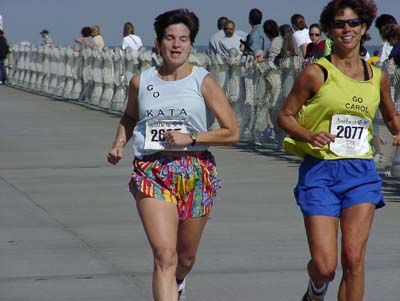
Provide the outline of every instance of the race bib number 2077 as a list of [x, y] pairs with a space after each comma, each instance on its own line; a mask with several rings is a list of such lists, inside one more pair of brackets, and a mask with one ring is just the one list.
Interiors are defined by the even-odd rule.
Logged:
[[369, 152], [368, 133], [368, 129], [370, 124], [369, 120], [361, 117], [349, 115], [336, 114], [332, 116], [331, 123], [331, 134], [336, 135], [335, 142], [330, 143], [330, 148], [336, 155], [341, 156], [354, 156], [361, 155], [365, 154]]
[[[187, 123], [186, 119], [166, 119], [162, 120], [150, 120], [146, 122], [146, 127], [145, 142], [144, 149], [153, 150], [160, 150], [169, 149], [168, 145], [165, 140], [164, 135], [165, 132], [174, 130], [179, 131], [183, 133], [189, 133], [187, 127]], [[186, 146], [179, 149], [186, 150]]]

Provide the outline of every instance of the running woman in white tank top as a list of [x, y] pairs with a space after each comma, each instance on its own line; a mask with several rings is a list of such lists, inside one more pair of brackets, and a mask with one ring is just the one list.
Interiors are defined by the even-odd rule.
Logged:
[[[184, 8], [163, 13], [156, 18], [154, 25], [159, 46], [164, 64], [158, 69], [153, 68], [133, 77], [130, 81], [128, 103], [120, 122], [114, 144], [108, 155], [108, 161], [115, 165], [123, 156], [123, 148], [129, 139], [133, 137], [134, 167], [129, 187], [136, 200], [139, 213], [148, 239], [154, 255], [153, 292], [154, 300], [185, 300], [185, 277], [193, 266], [201, 236], [220, 184], [214, 158], [207, 149], [212, 145], [225, 145], [238, 142], [239, 130], [235, 115], [218, 83], [208, 73], [205, 69], [194, 67], [188, 60], [199, 26], [198, 17]], [[214, 115], [220, 125], [219, 129], [209, 130]]]

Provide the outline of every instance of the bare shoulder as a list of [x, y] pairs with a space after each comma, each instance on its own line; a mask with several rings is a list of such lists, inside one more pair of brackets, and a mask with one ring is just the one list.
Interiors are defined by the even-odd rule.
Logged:
[[322, 70], [325, 70], [322, 66], [315, 63], [312, 63], [306, 67], [302, 70], [297, 78], [297, 83], [308, 90], [312, 91], [312, 93], [316, 93], [320, 88], [323, 84], [325, 80], [324, 71]]
[[219, 84], [218, 83], [210, 73], [208, 73], [204, 78], [202, 82], [202, 86], [205, 87], [209, 86], [212, 87], [214, 85], [218, 85], [219, 87]]
[[140, 80], [140, 76], [141, 75], [137, 74], [133, 76], [132, 77], [130, 81], [130, 85], [133, 86], [133, 87], [138, 89], [139, 87]]
[[203, 80], [201, 86], [201, 91], [203, 95], [204, 96], [211, 95], [215, 95], [221, 93], [223, 93], [223, 91], [221, 87], [218, 82], [214, 79], [212, 75], [208, 74], [203, 78]]
[[314, 63], [312, 63], [305, 67], [301, 73], [302, 73], [305, 79], [315, 81], [319, 81], [324, 80], [324, 67], [321, 66], [321, 65]]

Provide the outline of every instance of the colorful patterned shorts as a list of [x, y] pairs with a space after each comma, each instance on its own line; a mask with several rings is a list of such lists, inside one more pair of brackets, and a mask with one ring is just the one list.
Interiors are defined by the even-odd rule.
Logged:
[[191, 155], [185, 154], [181, 156], [169, 155], [158, 153], [152, 155], [146, 156], [141, 159], [135, 159], [133, 163], [134, 167], [129, 185], [130, 190], [134, 195], [139, 191], [150, 197], [162, 200], [176, 204], [180, 221], [188, 218], [204, 216], [209, 213], [212, 207], [217, 191], [221, 186], [221, 180], [219, 180], [214, 157], [208, 150], [200, 153]]

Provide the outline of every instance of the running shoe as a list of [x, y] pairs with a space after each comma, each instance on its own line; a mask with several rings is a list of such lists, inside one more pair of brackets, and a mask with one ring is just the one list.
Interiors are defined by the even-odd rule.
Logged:
[[186, 301], [185, 286], [185, 280], [179, 285], [178, 292], [178, 301]]
[[311, 284], [311, 280], [310, 279], [307, 290], [302, 299], [302, 301], [322, 301], [326, 300], [324, 298], [326, 294], [328, 287], [328, 286], [326, 283], [325, 288], [321, 293], [318, 294], [315, 292], [314, 291]]

